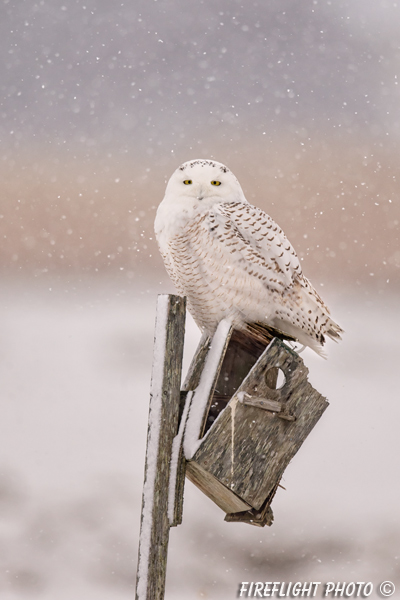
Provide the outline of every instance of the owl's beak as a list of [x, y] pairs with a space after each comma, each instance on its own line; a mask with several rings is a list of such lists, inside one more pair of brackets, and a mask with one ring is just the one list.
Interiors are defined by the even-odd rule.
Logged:
[[203, 188], [202, 185], [199, 189], [198, 193], [197, 198], [199, 201], [202, 201], [204, 198], [205, 193]]

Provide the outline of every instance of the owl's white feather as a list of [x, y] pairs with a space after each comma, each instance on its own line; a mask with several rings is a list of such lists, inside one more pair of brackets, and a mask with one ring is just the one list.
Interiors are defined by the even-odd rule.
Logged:
[[236, 178], [227, 167], [215, 161], [198, 159], [184, 163], [174, 172], [167, 185], [165, 196], [158, 209], [155, 222], [156, 238], [168, 272], [180, 293], [187, 296], [188, 307], [199, 327], [212, 335], [222, 318], [230, 318], [237, 328], [245, 329], [247, 324], [260, 323], [280, 330], [323, 355], [322, 347], [327, 336], [338, 341], [342, 330], [331, 318], [327, 307], [309, 281], [303, 276], [299, 260], [292, 246], [279, 226], [264, 212], [248, 203]]

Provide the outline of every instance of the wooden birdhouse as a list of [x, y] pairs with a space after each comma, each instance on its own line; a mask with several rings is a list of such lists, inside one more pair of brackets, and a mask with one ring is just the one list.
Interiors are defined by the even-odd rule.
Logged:
[[[186, 476], [225, 512], [227, 521], [240, 521], [260, 526], [269, 525], [273, 522], [271, 503], [286, 468], [329, 404], [307, 381], [308, 370], [299, 355], [280, 339], [271, 337], [269, 345], [264, 334], [262, 340], [234, 330], [222, 322], [213, 339], [202, 339], [184, 386], [184, 394], [192, 390], [190, 401], [192, 408], [188, 413], [184, 446], [186, 458]], [[197, 414], [203, 409], [201, 419]]]

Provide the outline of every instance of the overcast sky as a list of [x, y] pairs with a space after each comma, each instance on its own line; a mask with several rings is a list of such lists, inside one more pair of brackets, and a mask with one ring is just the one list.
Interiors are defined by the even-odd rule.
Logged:
[[31, 143], [62, 147], [76, 145], [90, 153], [110, 147], [128, 151], [139, 146], [149, 153], [176, 149], [208, 134], [236, 140], [283, 135], [295, 138], [317, 132], [327, 135], [357, 135], [396, 139], [400, 131], [400, 102], [397, 75], [400, 56], [399, 44], [400, 10], [394, 2], [380, 1], [369, 7], [362, 1], [292, 0], [206, 0], [193, 2], [185, 0], [123, 2], [110, 0], [41, 0], [37, 2], [18, 0], [2, 0], [0, 8], [0, 145], [8, 149], [25, 147]]

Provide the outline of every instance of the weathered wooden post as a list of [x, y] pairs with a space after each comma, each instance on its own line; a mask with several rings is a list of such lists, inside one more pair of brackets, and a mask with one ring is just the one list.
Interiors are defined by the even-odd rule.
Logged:
[[136, 600], [163, 600], [164, 596], [170, 522], [168, 510], [171, 459], [173, 442], [178, 430], [181, 376], [185, 323], [185, 299], [181, 297], [162, 295], [158, 297], [153, 360], [146, 457], [143, 492], [140, 536], [136, 586]]

